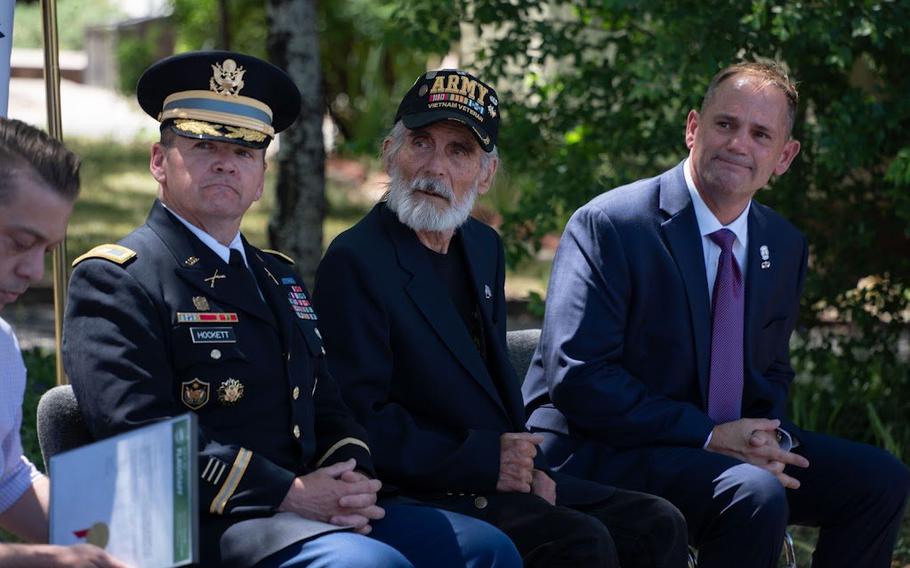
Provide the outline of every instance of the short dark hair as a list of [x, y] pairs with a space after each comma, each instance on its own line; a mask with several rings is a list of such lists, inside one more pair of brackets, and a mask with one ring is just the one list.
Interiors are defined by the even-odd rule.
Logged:
[[177, 135], [169, 126], [163, 125], [160, 129], [160, 133], [159, 144], [163, 147], [168, 148], [172, 147], [177, 137]]
[[763, 86], [772, 85], [780, 90], [785, 96], [787, 101], [788, 121], [788, 136], [792, 129], [795, 121], [799, 97], [796, 83], [792, 81], [785, 70], [778, 63], [748, 62], [741, 62], [724, 68], [713, 77], [704, 95], [701, 107], [702, 114], [712, 99], [719, 85], [732, 77], [743, 74], [757, 77], [763, 81]]
[[69, 201], [75, 200], [79, 193], [80, 181], [79, 176], [80, 160], [61, 143], [44, 132], [19, 120], [0, 117], [0, 205], [9, 203], [12, 199], [19, 180], [24, 176], [31, 175], [41, 180], [62, 197]]

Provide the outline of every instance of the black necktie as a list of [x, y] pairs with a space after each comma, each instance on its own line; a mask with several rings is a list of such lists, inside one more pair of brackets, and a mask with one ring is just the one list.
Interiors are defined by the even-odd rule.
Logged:
[[246, 265], [242, 255], [239, 250], [231, 248], [230, 251], [230, 256], [229, 265], [237, 276], [248, 285], [253, 287], [253, 289], [257, 291], [257, 295], [261, 297], [261, 293], [255, 278], [252, 272]]

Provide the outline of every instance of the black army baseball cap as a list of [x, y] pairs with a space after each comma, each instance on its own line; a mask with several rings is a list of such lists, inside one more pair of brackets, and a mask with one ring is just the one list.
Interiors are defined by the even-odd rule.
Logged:
[[450, 120], [460, 122], [470, 127], [482, 148], [487, 152], [493, 151], [498, 138], [499, 118], [499, 100], [494, 89], [467, 72], [453, 69], [430, 71], [420, 76], [404, 97], [398, 108], [395, 121], [401, 120], [406, 127], [411, 129], [418, 128], [443, 120]]
[[265, 148], [276, 134], [291, 125], [299, 114], [301, 102], [300, 94], [292, 79], [281, 69], [263, 60], [241, 53], [225, 51], [199, 51], [179, 54], [160, 60], [148, 68], [139, 79], [137, 86], [138, 102], [145, 112], [160, 122], [162, 129], [167, 128], [184, 137], [228, 142], [254, 148]]

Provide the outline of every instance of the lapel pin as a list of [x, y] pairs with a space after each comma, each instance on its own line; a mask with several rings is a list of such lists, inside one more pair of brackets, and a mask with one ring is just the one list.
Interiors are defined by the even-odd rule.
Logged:
[[207, 298], [202, 296], [194, 296], [192, 301], [197, 310], [202, 311], [208, 311], [210, 308]]
[[761, 245], [759, 249], [760, 256], [762, 260], [761, 269], [767, 269], [771, 266], [769, 249], [767, 245]]
[[490, 287], [487, 283], [484, 286], [484, 294], [486, 299], [491, 299], [492, 297], [492, 292]]
[[209, 282], [211, 289], [215, 287], [216, 280], [220, 279], [224, 279], [227, 277], [224, 275], [220, 275], [217, 268], [214, 273], [211, 277], [205, 278], [204, 279], [205, 282]]
[[189, 256], [183, 263], [187, 266], [193, 266], [199, 262], [199, 258], [194, 256]]

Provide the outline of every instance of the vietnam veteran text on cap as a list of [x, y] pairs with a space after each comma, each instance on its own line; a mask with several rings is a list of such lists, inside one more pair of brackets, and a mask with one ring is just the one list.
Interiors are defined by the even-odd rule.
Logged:
[[216, 140], [256, 148], [266, 148], [274, 135], [290, 126], [298, 116], [300, 108], [300, 94], [294, 83], [284, 71], [265, 61], [240, 53], [224, 51], [200, 51], [180, 54], [166, 58], [150, 66], [140, 78], [137, 87], [137, 97], [140, 105], [146, 113], [162, 123], [161, 128], [170, 128], [178, 135], [191, 138]]
[[420, 76], [404, 97], [398, 108], [395, 121], [401, 120], [407, 128], [418, 128], [442, 120], [454, 120], [465, 124], [471, 128], [481, 147], [488, 152], [492, 151], [497, 142], [499, 122], [499, 103], [495, 90], [472, 75], [463, 71], [447, 69], [428, 72]]

